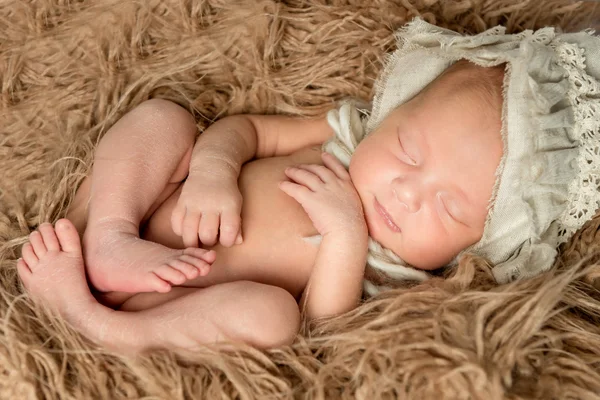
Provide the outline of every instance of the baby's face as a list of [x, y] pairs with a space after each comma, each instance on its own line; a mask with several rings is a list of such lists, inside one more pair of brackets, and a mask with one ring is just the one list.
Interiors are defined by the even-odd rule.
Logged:
[[501, 159], [503, 147], [501, 136], [501, 105], [495, 110], [485, 110], [480, 99], [473, 95], [458, 97], [437, 92], [433, 89], [426, 94], [418, 96], [393, 111], [376, 130], [361, 142], [353, 155], [349, 169], [352, 180], [361, 198], [370, 235], [405, 261], [417, 268], [429, 270], [444, 266], [460, 252], [481, 239], [495, 180], [495, 173]]

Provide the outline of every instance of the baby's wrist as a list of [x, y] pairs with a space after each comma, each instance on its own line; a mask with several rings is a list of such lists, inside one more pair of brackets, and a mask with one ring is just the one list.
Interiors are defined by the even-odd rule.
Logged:
[[368, 228], [366, 222], [362, 216], [357, 216], [350, 221], [347, 225], [342, 226], [337, 230], [341, 236], [345, 235], [356, 240], [367, 241], [369, 236], [368, 232]]
[[222, 180], [228, 180], [230, 179], [237, 182], [241, 168], [241, 166], [236, 163], [221, 156], [215, 155], [210, 156], [206, 156], [196, 160], [190, 164], [189, 173], [189, 179], [192, 179], [196, 177], [204, 178], [211, 177], [216, 177]]
[[363, 232], [357, 231], [334, 231], [323, 237], [321, 244], [321, 251], [325, 254], [329, 254], [330, 260], [335, 260], [335, 264], [328, 263], [328, 265], [337, 265], [338, 267], [333, 269], [352, 270], [363, 270], [365, 265], [368, 251], [368, 235]]
[[357, 224], [355, 225], [350, 225], [346, 227], [341, 227], [337, 229], [333, 229], [324, 235], [324, 239], [327, 238], [332, 241], [341, 242], [347, 245], [357, 246], [361, 247], [362, 245], [367, 246], [368, 242], [368, 231], [367, 227]]

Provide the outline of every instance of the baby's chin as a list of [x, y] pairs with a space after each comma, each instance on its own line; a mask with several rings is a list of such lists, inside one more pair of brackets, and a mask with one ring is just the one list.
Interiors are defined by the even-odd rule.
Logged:
[[[382, 235], [381, 240], [379, 240], [373, 236], [382, 246], [390, 250], [406, 263], [418, 270], [431, 271], [439, 269], [451, 264], [462, 251], [480, 240], [482, 233], [477, 237], [472, 240], [465, 240], [465, 242], [444, 242], [443, 239], [431, 241], [427, 243], [422, 242], [417, 246], [409, 241], [406, 244], [402, 239], [403, 234], [405, 239], [410, 237], [412, 230], [410, 228], [408, 234], [405, 230], [397, 236]], [[442, 249], [439, 243], [440, 242], [446, 246]]]
[[416, 265], [407, 261], [410, 265], [416, 269], [427, 271], [431, 271], [436, 270], [445, 266], [449, 263], [450, 259], [448, 262], [440, 264], [441, 263], [435, 263], [437, 264], [431, 263], [425, 264], [419, 263], [421, 264]]
[[466, 249], [473, 244], [477, 243], [480, 239], [480, 236], [477, 240], [469, 241], [462, 247], [454, 243], [451, 248], [441, 249], [436, 245], [418, 250], [412, 249], [408, 252], [396, 251], [392, 249], [401, 259], [415, 268], [420, 270], [431, 271], [450, 265], [462, 251]]
[[431, 250], [423, 250], [420, 252], [412, 252], [408, 253], [390, 249], [404, 261], [416, 269], [427, 271], [432, 271], [443, 267], [449, 264], [453, 260], [456, 255], [452, 254], [439, 254], [435, 249]]
[[411, 249], [408, 252], [403, 245], [401, 235], [405, 235], [405, 232], [395, 233], [387, 232], [386, 228], [367, 218], [367, 223], [371, 237], [385, 248], [390, 250], [406, 263], [417, 269], [428, 271], [439, 269], [449, 264], [457, 254], [447, 252], [440, 254], [438, 249], [433, 244], [430, 248], [419, 250]]

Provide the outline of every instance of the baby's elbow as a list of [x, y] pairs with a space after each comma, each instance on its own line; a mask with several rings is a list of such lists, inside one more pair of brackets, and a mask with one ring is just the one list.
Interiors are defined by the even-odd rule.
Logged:
[[178, 104], [168, 100], [157, 98], [153, 98], [140, 103], [132, 112], [137, 118], [138, 123], [147, 125], [151, 129], [155, 129], [159, 131], [167, 132], [172, 135], [177, 135], [177, 139], [183, 139], [192, 143], [195, 139], [198, 131], [195, 119], [190, 112]]

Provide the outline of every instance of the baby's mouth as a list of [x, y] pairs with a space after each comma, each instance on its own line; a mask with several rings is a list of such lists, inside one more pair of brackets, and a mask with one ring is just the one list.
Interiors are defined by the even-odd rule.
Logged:
[[385, 208], [380, 204], [376, 198], [374, 198], [374, 207], [377, 212], [382, 219], [386, 226], [392, 231], [396, 233], [400, 233], [401, 229], [394, 223], [391, 217]]

